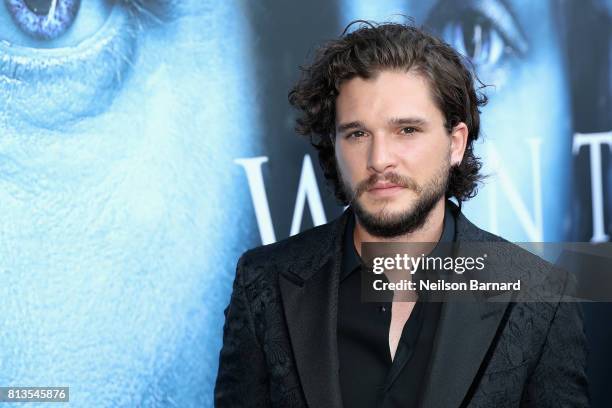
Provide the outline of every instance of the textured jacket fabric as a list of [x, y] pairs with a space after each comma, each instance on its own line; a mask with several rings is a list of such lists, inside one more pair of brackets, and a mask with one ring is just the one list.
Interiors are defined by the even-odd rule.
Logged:
[[[338, 290], [343, 232], [347, 219], [353, 215], [350, 209], [336, 220], [279, 242], [248, 251], [239, 259], [230, 303], [225, 312], [222, 347], [214, 395], [216, 407], [300, 407], [327, 408], [342, 407], [336, 332]], [[568, 302], [514, 302], [509, 298], [491, 302], [444, 303], [421, 405], [425, 408], [466, 407], [588, 407], [585, 340], [579, 304]], [[476, 227], [455, 208], [457, 223], [457, 242], [498, 242], [502, 239]], [[511, 256], [531, 259], [539, 272], [551, 266], [516, 246]]]

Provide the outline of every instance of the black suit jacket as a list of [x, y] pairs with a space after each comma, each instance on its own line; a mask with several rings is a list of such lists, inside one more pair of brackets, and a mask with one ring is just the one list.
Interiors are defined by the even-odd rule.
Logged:
[[[216, 407], [300, 407], [331, 408], [342, 407], [337, 344], [337, 307], [343, 230], [351, 211], [347, 210], [342, 216], [332, 222], [279, 242], [248, 251], [239, 260], [230, 303], [226, 310], [222, 349], [214, 396]], [[565, 302], [514, 302], [503, 294], [497, 301], [443, 303], [428, 379], [424, 383], [422, 408], [467, 407], [588, 407], [587, 385], [585, 373], [586, 353], [581, 311], [578, 304]], [[503, 240], [474, 226], [455, 208], [457, 223], [457, 241], [497, 242]], [[519, 257], [534, 257], [516, 246]], [[534, 262], [541, 268], [551, 267], [538, 259]]]

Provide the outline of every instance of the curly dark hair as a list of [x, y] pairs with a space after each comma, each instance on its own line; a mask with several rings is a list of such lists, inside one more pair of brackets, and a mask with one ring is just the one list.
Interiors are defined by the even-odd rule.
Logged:
[[[446, 197], [455, 197], [460, 202], [475, 196], [482, 177], [479, 172], [482, 165], [478, 157], [474, 156], [473, 142], [478, 139], [480, 130], [480, 108], [488, 102], [484, 94], [475, 90], [474, 80], [480, 84], [479, 90], [484, 87], [477, 77], [470, 63], [446, 43], [420, 29], [408, 24], [389, 23], [379, 24], [358, 20], [349, 24], [339, 38], [328, 42], [318, 49], [311, 64], [300, 68], [303, 74], [289, 94], [289, 103], [301, 112], [296, 121], [296, 132], [310, 137], [310, 142], [318, 151], [320, 165], [326, 178], [332, 183], [336, 197], [344, 204], [348, 204], [337, 169], [333, 141], [335, 134], [335, 104], [341, 83], [356, 77], [367, 79], [386, 69], [407, 71], [412, 70], [424, 76], [430, 84], [435, 102], [445, 118], [445, 127], [449, 133], [460, 122], [466, 123], [469, 133], [465, 152], [461, 164], [451, 167]], [[348, 30], [356, 24], [360, 25], [354, 32]]]

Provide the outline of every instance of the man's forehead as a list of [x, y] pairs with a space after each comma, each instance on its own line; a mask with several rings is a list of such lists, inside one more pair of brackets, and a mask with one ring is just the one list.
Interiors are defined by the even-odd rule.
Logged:
[[376, 77], [367, 78], [356, 77], [346, 81], [339, 88], [339, 92], [336, 102], [336, 124], [362, 120], [364, 116], [376, 116], [390, 123], [414, 119], [425, 121], [432, 116], [434, 109], [439, 111], [435, 102], [428, 79], [418, 72], [391, 70], [378, 72]]
[[[415, 69], [406, 70], [392, 69], [386, 69], [377, 72], [369, 77], [356, 76], [342, 82], [338, 87], [338, 95], [336, 100], [341, 102], [349, 102], [355, 99], [358, 102], [368, 102], [373, 96], [385, 96], [389, 98], [410, 98], [432, 96], [433, 94], [431, 84], [429, 78]], [[370, 95], [370, 98], [365, 98], [364, 94]]]

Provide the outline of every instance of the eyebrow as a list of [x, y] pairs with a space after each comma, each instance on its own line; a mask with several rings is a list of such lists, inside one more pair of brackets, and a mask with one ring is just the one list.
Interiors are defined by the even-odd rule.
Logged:
[[365, 127], [362, 122], [358, 121], [354, 121], [352, 122], [346, 123], [338, 125], [336, 129], [337, 132], [340, 133], [344, 132], [348, 130], [359, 129], [365, 128]]
[[424, 126], [428, 124], [428, 122], [426, 119], [418, 117], [408, 117], [406, 118], [393, 118], [388, 121], [389, 124], [392, 125], [398, 126], [402, 125], [403, 126], [407, 125], [414, 126]]
[[[409, 117], [403, 118], [399, 117], [397, 118], [392, 118], [387, 121], [388, 124], [394, 126], [425, 126], [429, 123], [426, 119], [418, 117]], [[349, 130], [362, 129], [366, 128], [363, 122], [357, 121], [353, 121], [347, 123], [339, 124], [336, 129], [337, 133], [342, 133]]]

